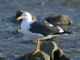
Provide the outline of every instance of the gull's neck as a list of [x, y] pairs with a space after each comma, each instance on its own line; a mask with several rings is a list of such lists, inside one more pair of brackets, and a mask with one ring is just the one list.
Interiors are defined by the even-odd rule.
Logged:
[[32, 17], [27, 17], [29, 18], [25, 18], [24, 21], [30, 24], [34, 22], [34, 20], [32, 20]]
[[34, 21], [31, 19], [27, 19], [23, 20], [26, 21], [28, 23], [32, 23]]
[[27, 32], [30, 28], [30, 26], [33, 22], [33, 20], [31, 18], [27, 19], [29, 18], [25, 18], [22, 22], [21, 24], [21, 28], [24, 34], [26, 33], [26, 30]]

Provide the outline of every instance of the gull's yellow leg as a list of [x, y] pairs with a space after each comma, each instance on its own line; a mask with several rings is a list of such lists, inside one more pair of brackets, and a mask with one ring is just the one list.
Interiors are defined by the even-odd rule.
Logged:
[[34, 50], [33, 55], [40, 51], [40, 39], [37, 40], [37, 45], [35, 51]]
[[22, 30], [18, 28], [17, 30], [16, 28], [16, 32], [22, 32]]

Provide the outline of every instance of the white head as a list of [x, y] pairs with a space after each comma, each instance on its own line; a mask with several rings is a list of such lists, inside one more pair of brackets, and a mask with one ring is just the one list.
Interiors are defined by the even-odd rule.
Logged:
[[26, 34], [26, 33], [30, 28], [30, 24], [32, 24], [35, 20], [32, 19], [32, 17], [31, 13], [27, 12], [23, 12], [22, 15], [21, 14], [18, 18], [17, 16], [17, 20], [21, 20], [22, 19], [21, 25], [21, 29], [24, 34]]
[[32, 20], [32, 17], [31, 13], [27, 12], [23, 12], [21, 16], [17, 17], [17, 20], [22, 20], [20, 19], [25, 20], [28, 22], [34, 22], [36, 20]]

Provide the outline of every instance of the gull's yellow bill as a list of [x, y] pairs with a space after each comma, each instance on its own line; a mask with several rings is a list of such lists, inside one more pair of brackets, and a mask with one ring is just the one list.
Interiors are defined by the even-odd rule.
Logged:
[[17, 17], [16, 21], [17, 20], [18, 21], [22, 19], [24, 17], [21, 16]]

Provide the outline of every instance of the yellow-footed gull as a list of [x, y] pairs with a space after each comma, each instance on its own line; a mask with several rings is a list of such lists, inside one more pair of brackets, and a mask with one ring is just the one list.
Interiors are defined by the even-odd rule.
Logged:
[[[27, 12], [23, 12], [22, 15], [18, 16], [16, 20], [21, 20], [22, 18], [21, 26], [21, 30], [25, 35], [29, 35], [26, 33], [28, 31], [34, 33], [38, 35], [39, 34], [43, 35], [43, 37], [50, 35], [56, 35], [54, 34], [58, 35], [56, 34], [62, 34], [66, 32], [60, 27], [56, 25], [54, 25], [47, 23], [41, 22], [34, 19], [33, 21], [32, 17], [31, 13], [30, 13], [26, 11]], [[40, 51], [40, 40], [42, 39], [38, 38], [37, 43], [37, 47], [34, 53], [32, 54], [38, 53], [36, 52]]]

